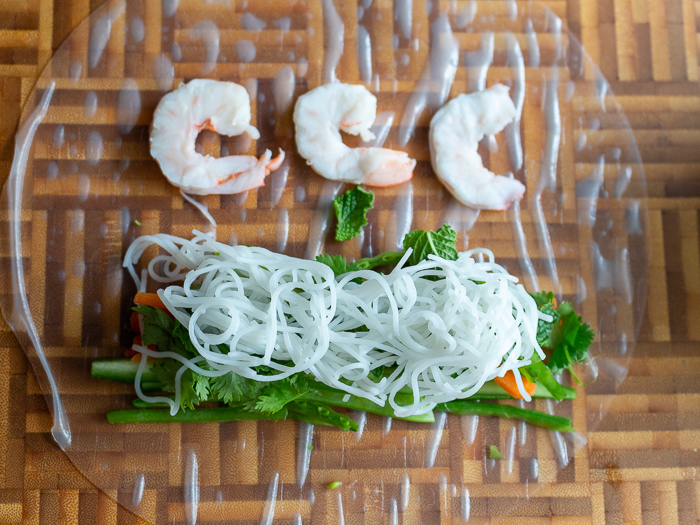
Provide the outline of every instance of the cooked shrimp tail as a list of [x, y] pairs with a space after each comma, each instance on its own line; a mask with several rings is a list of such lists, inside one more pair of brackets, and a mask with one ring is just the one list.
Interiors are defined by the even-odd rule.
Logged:
[[364, 141], [372, 140], [375, 136], [370, 129], [376, 118], [377, 98], [363, 86], [335, 83], [321, 86], [299, 97], [295, 107], [294, 118], [298, 151], [312, 169], [327, 179], [376, 186], [388, 186], [403, 183], [412, 177], [415, 161], [404, 152], [378, 147], [368, 147], [350, 148], [342, 142], [341, 131], [360, 137]]
[[267, 175], [279, 167], [284, 159], [284, 151], [274, 160], [270, 151], [266, 151], [260, 159], [243, 155], [216, 158], [199, 154], [195, 149], [195, 142], [200, 130], [208, 129], [227, 136], [235, 136], [247, 133], [254, 139], [261, 137], [257, 129], [251, 125], [251, 112], [249, 95], [243, 87], [234, 83], [200, 79], [195, 79], [163, 97], [156, 108], [150, 137], [151, 153], [170, 182], [189, 193], [198, 195], [215, 194], [235, 194], [262, 186]]
[[508, 208], [512, 202], [521, 199], [526, 187], [517, 180], [495, 174], [485, 168], [477, 150], [478, 144], [486, 134], [491, 135], [499, 132], [516, 117], [516, 110], [505, 85], [497, 84], [489, 89], [467, 95], [460, 95], [443, 106], [434, 116], [430, 125], [430, 142], [432, 166], [438, 177], [457, 200], [468, 206], [481, 209], [503, 210]]
[[397, 151], [381, 148], [357, 148], [365, 151], [361, 152], [362, 160], [366, 174], [362, 181], [365, 185], [382, 187], [401, 183], [411, 179], [415, 165], [415, 160], [409, 158], [405, 152]]
[[[272, 172], [276, 170], [281, 166], [285, 159], [285, 154], [283, 150], [279, 149], [278, 156], [268, 162], [265, 166], [266, 175], [268, 175]], [[267, 153], [270, 151], [268, 150], [265, 152]], [[261, 161], [263, 158], [261, 156]]]
[[229, 178], [221, 181], [218, 185], [212, 188], [207, 188], [204, 192], [200, 193], [191, 190], [190, 193], [199, 194], [235, 194], [250, 190], [264, 185], [265, 177], [278, 168], [284, 160], [286, 154], [280, 149], [278, 156], [273, 159], [271, 150], [267, 150], [258, 160], [251, 156], [243, 156], [231, 157], [240, 160], [236, 169], [241, 170], [233, 172]]

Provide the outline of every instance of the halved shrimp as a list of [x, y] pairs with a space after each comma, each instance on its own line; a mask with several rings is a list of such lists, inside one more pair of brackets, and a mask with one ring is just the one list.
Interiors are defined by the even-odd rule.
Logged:
[[443, 106], [432, 118], [430, 126], [430, 142], [432, 166], [438, 177], [458, 201], [468, 206], [479, 209], [503, 210], [508, 208], [513, 201], [521, 199], [526, 187], [517, 180], [493, 173], [484, 167], [482, 160], [477, 150], [479, 141], [487, 134], [491, 135], [499, 132], [516, 117], [516, 111], [506, 86], [498, 84], [484, 91], [460, 95]]
[[416, 162], [404, 152], [375, 147], [365, 147], [351, 148], [343, 143], [339, 130], [361, 137], [366, 142], [375, 137], [370, 129], [376, 117], [377, 98], [363, 86], [333, 83], [318, 87], [299, 97], [295, 107], [294, 116], [297, 148], [300, 154], [316, 172], [328, 179], [375, 186], [388, 186], [402, 183], [410, 179]]
[[245, 88], [235, 83], [201, 79], [195, 79], [163, 97], [156, 108], [150, 136], [150, 147], [151, 153], [170, 182], [189, 193], [200, 195], [213, 194], [233, 194], [243, 192], [263, 185], [265, 177], [280, 166], [284, 159], [284, 151], [275, 160], [268, 149], [259, 159], [251, 156], [229, 156], [218, 158], [199, 154], [195, 149], [195, 142], [200, 130], [208, 129], [227, 136], [235, 136], [246, 132], [254, 139], [258, 139], [260, 135], [257, 129], [250, 124], [251, 118], [250, 98]]

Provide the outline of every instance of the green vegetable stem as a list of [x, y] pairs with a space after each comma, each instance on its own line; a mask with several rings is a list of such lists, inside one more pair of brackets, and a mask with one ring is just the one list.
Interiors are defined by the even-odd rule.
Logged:
[[455, 400], [447, 403], [439, 404], [435, 410], [442, 411], [453, 414], [464, 415], [468, 414], [471, 415], [490, 416], [511, 419], [518, 419], [534, 425], [554, 430], [566, 432], [573, 432], [574, 430], [571, 426], [571, 420], [565, 417], [550, 415], [539, 411], [524, 409], [507, 405], [501, 405], [484, 402], [476, 402], [459, 400]]

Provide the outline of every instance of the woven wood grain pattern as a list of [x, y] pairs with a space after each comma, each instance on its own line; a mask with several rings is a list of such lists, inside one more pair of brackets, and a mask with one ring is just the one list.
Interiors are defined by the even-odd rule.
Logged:
[[[647, 201], [653, 242], [648, 307], [628, 375], [618, 395], [611, 396], [603, 383], [584, 399], [588, 407], [574, 407], [575, 426], [586, 423], [575, 418], [603, 404], [609, 405], [607, 417], [569, 468], [556, 473], [553, 456], [539, 465], [540, 475], [557, 481], [519, 509], [519, 523], [697, 523], [700, 519], [700, 323], [696, 322], [700, 313], [700, 154], [700, 97], [698, 73], [700, 3], [687, 0], [555, 0], [544, 2], [573, 30], [606, 76], [629, 118], [645, 162], [649, 197]], [[0, 320], [0, 523], [62, 524], [89, 523], [144, 523], [114, 502], [117, 493], [101, 493], [80, 474], [50, 438], [51, 419], [33, 373], [9, 328]], [[5, 181], [12, 158], [13, 139], [20, 111], [44, 65], [67, 35], [101, 2], [58, 0], [0, 1], [0, 183]], [[395, 449], [382, 450], [380, 420], [374, 420], [363, 439], [369, 455], [349, 465], [339, 452], [342, 438], [336, 431], [316, 431], [315, 442], [323, 442], [326, 463], [313, 482], [352, 481], [344, 469], [356, 469], [353, 475], [381, 475], [382, 493], [367, 492], [356, 500], [343, 500], [348, 521], [371, 523], [389, 522], [381, 512], [381, 497], [397, 497], [404, 458], [395, 458], [397, 469], [371, 470], [373, 460], [390, 461]], [[235, 451], [221, 467], [202, 452], [200, 470], [203, 476], [219, 476], [234, 490], [249, 491], [251, 523], [259, 521], [271, 471], [277, 467], [284, 485], [295, 477], [292, 463], [273, 466], [269, 461], [227, 471], [224, 464], [238, 465], [246, 456]], [[462, 478], [470, 481], [474, 523], [499, 515], [498, 498], [525, 498], [526, 484], [514, 483], [505, 494], [492, 494], [492, 487], [479, 485], [484, 473], [465, 462]], [[409, 454], [407, 465], [415, 468], [413, 483], [419, 487], [422, 477], [433, 483], [463, 451], [458, 421], [449, 421], [434, 468], [421, 474], [422, 456]], [[166, 203], [167, 213], [149, 213], [140, 218], [146, 232], [160, 231], [164, 225], [182, 236], [199, 217], [179, 204]], [[457, 509], [442, 506], [443, 491], [421, 499], [434, 502], [415, 512], [426, 523], [456, 523]], [[317, 496], [315, 507], [301, 509], [302, 515], [329, 522], [337, 517], [339, 501], [331, 494]], [[510, 237], [509, 225], [482, 227], [478, 223], [470, 235], [487, 245]], [[69, 309], [62, 313], [62, 345], [71, 337], [71, 315], [86, 315]], [[356, 79], [358, 66], [350, 53], [340, 61], [339, 70]], [[503, 481], [526, 479], [526, 461], [520, 460], [520, 471], [498, 473]], [[181, 75], [198, 76], [200, 64], [185, 57]], [[292, 423], [262, 425], [268, 434], [292, 432]], [[348, 2], [341, 14], [352, 28], [357, 2]], [[290, 225], [292, 239], [306, 238], [305, 221]], [[169, 509], [168, 520], [184, 521], [184, 508], [174, 503]], [[392, 18], [392, 1], [376, 0], [374, 8]], [[86, 220], [120, 220], [97, 208]], [[226, 198], [206, 200], [215, 213], [226, 208]], [[579, 261], [579, 244], [571, 242], [565, 259]], [[256, 427], [243, 424], [234, 431], [256, 439]], [[265, 213], [251, 197], [244, 203], [248, 213]], [[300, 509], [278, 509], [276, 516], [282, 523]], [[207, 4], [182, 1], [182, 9], [214, 9]], [[395, 423], [393, 431], [405, 434], [409, 450], [414, 435]], [[263, 238], [274, 238], [275, 217], [263, 230]], [[428, 170], [425, 151], [408, 149]], [[295, 455], [293, 444], [289, 450], [270, 451], [281, 458]], [[487, 429], [497, 440], [504, 427], [495, 424]], [[565, 294], [572, 294], [576, 283], [562, 279]], [[458, 75], [454, 90], [464, 90], [467, 79]], [[299, 45], [312, 49], [321, 42], [309, 43], [305, 32]], [[196, 447], [219, 446], [217, 435]], [[310, 82], [320, 82], [321, 70], [309, 71]], [[95, 326], [95, 336], [109, 333], [110, 326]], [[160, 480], [181, 491], [180, 479]], [[310, 183], [307, 192], [320, 193], [321, 183]], [[206, 503], [200, 509], [200, 522], [207, 520], [208, 510]], [[538, 435], [536, 446], [549, 449], [547, 440]], [[571, 234], [564, 228], [557, 233], [561, 242]], [[76, 281], [65, 283], [67, 291], [81, 285]], [[393, 56], [386, 56], [386, 68], [393, 67]], [[415, 75], [398, 67], [395, 75]], [[104, 114], [97, 117], [109, 122], [115, 115]], [[66, 183], [72, 189], [78, 188], [78, 179]], [[265, 189], [256, 198], [271, 199]], [[207, 496], [209, 506], [215, 504], [215, 494]], [[590, 170], [581, 170], [576, 179], [584, 178]], [[46, 180], [48, 196], [56, 193]], [[74, 395], [87, 395], [76, 385]], [[464, 42], [464, 46], [478, 47], [478, 42]], [[108, 94], [110, 87], [95, 85]], [[237, 37], [234, 31], [221, 39]], [[61, 352], [59, 343], [51, 351]]]

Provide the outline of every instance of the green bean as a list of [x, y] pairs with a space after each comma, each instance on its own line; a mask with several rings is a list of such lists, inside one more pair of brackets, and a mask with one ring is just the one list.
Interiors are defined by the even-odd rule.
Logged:
[[553, 430], [567, 432], [573, 432], [574, 430], [571, 426], [571, 420], [568, 418], [548, 414], [534, 410], [524, 409], [507, 405], [502, 405], [485, 402], [475, 402], [456, 400], [447, 403], [443, 403], [438, 405], [434, 410], [441, 411], [453, 414], [464, 415], [468, 414], [472, 415], [487, 416], [521, 420], [536, 426], [547, 428]]

